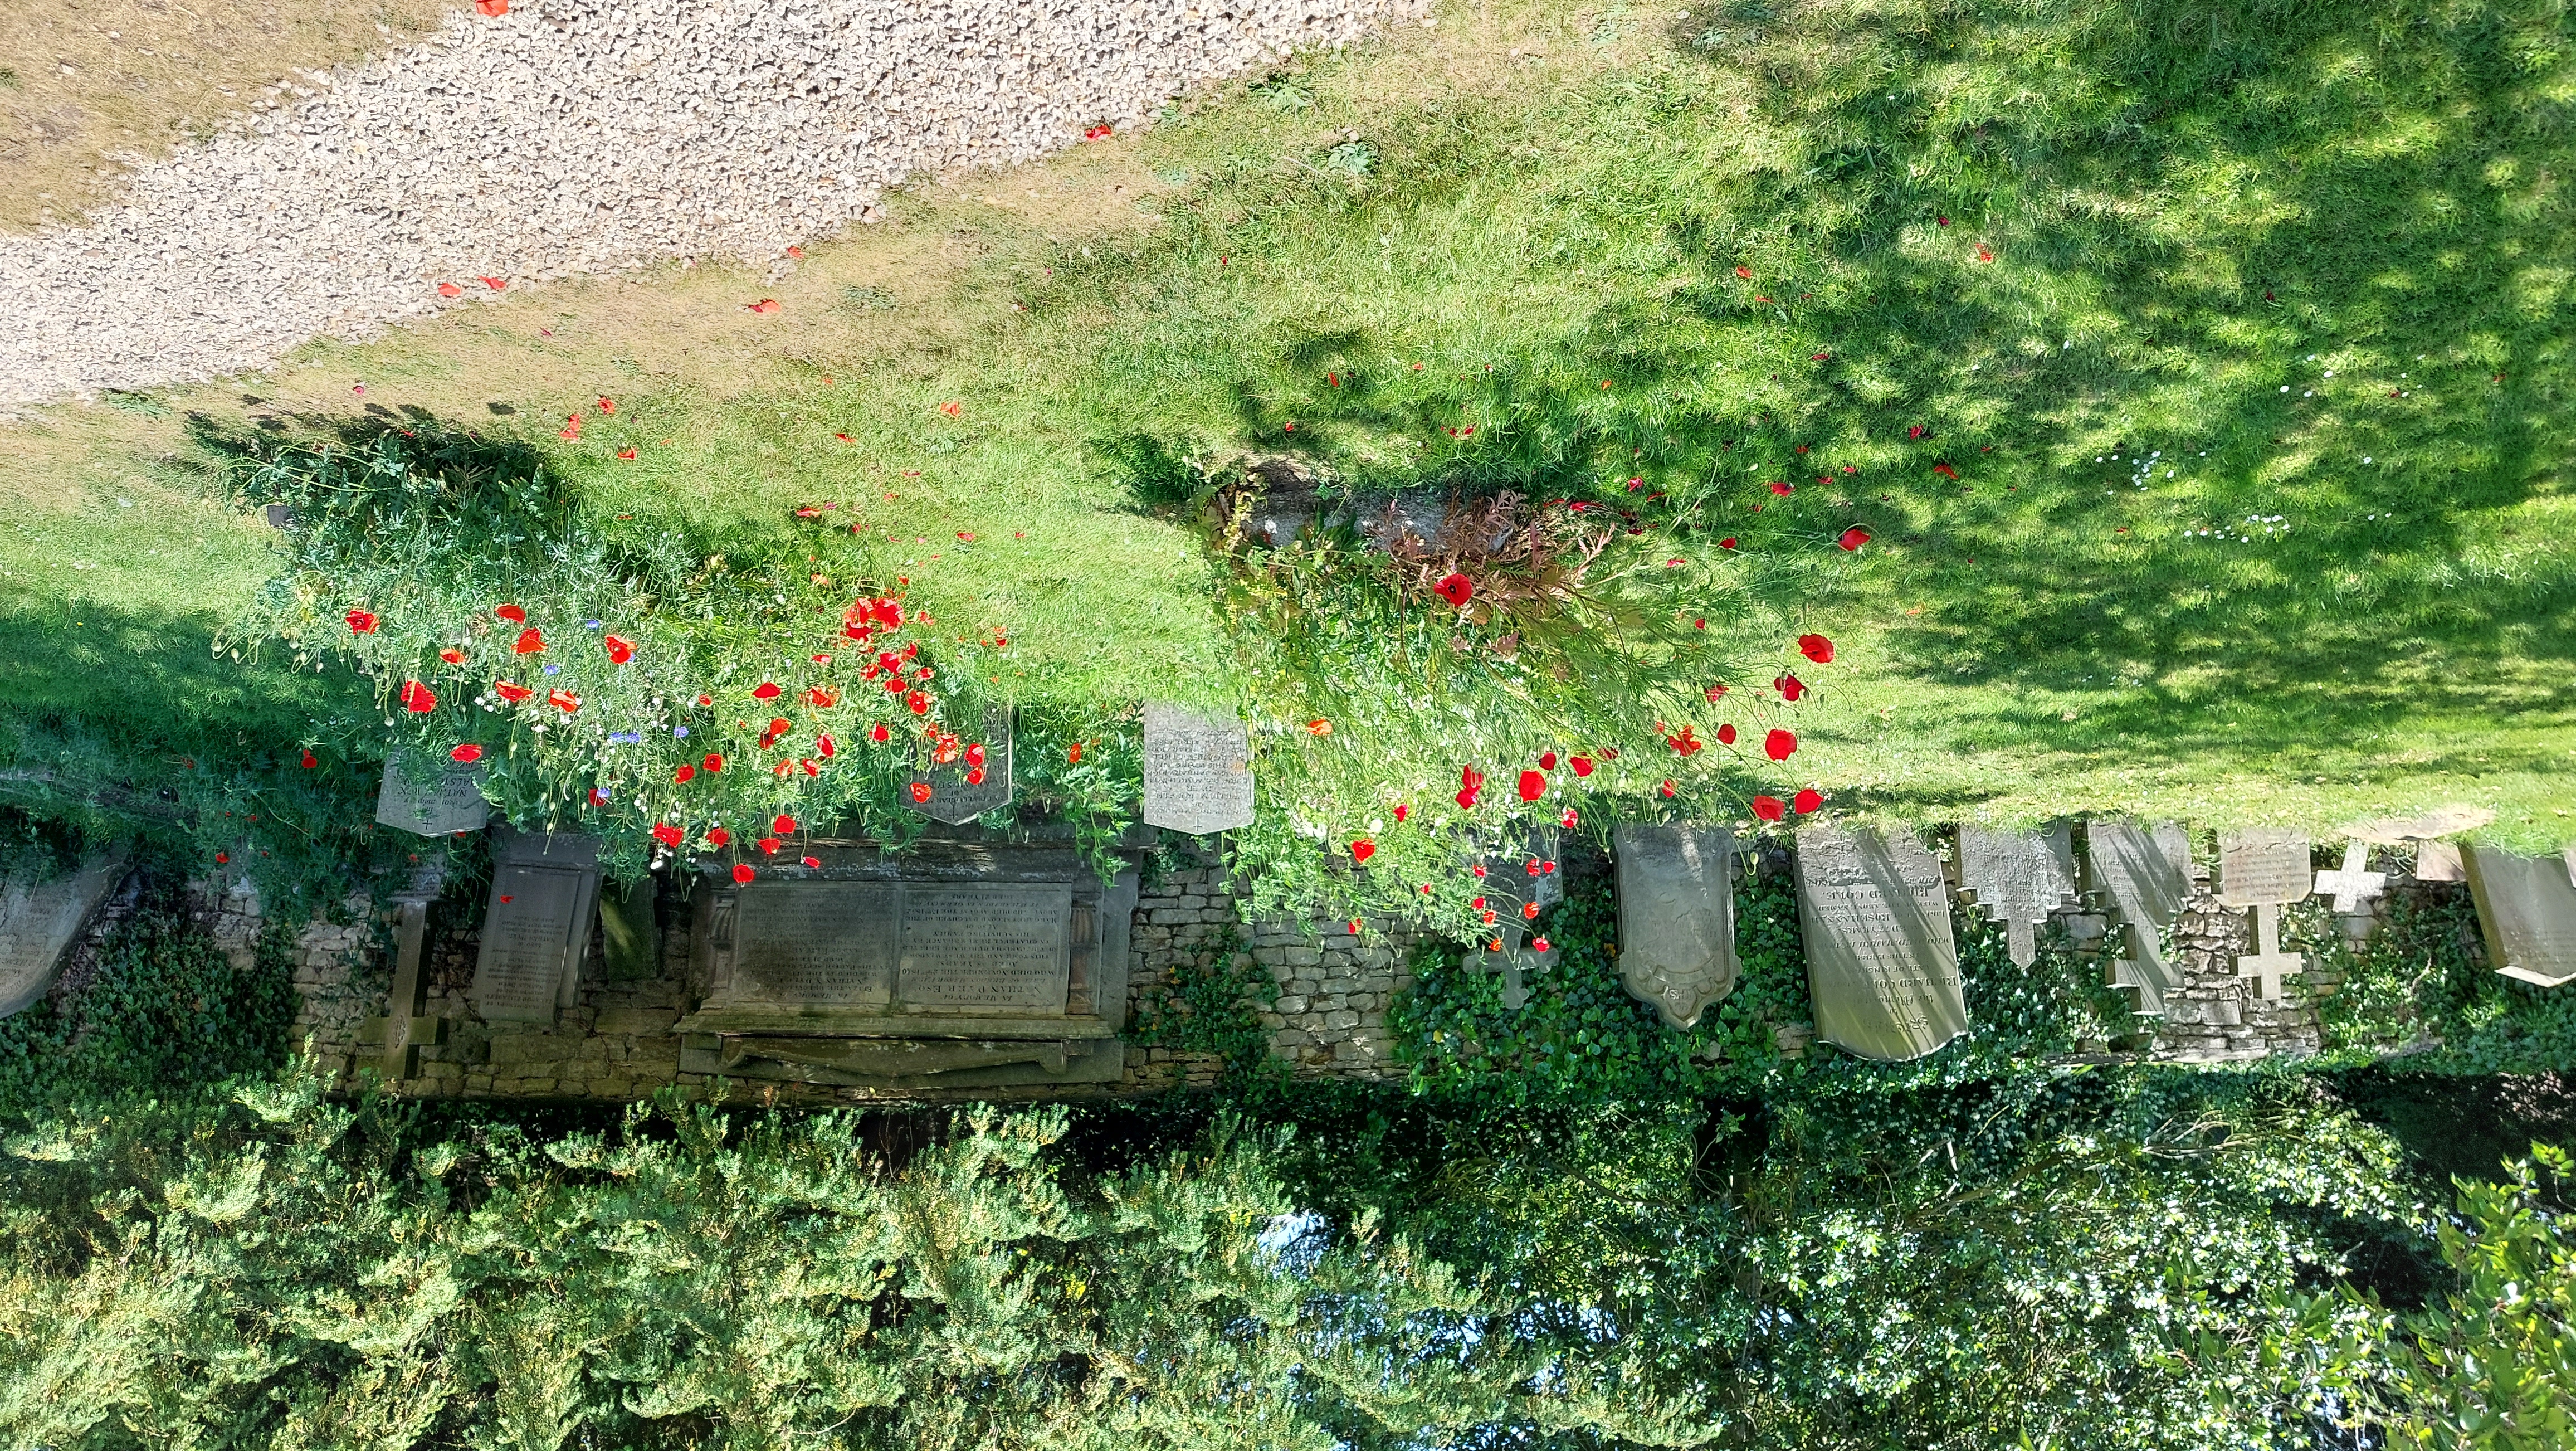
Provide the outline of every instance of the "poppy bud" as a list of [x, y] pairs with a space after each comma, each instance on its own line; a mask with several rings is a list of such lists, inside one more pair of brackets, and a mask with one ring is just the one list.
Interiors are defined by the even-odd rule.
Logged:
[[314, 769], [318, 767], [318, 760], [310, 750], [302, 751], [301, 764], [304, 769]]

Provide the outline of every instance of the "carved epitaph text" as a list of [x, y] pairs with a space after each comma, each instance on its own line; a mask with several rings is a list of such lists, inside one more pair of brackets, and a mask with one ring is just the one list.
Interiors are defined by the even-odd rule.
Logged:
[[1247, 729], [1239, 719], [1204, 714], [1177, 706], [1147, 702], [1143, 709], [1143, 788], [1141, 818], [1146, 824], [1199, 836], [1247, 827], [1254, 821], [1255, 797]]
[[0, 1018], [15, 1014], [42, 998], [51, 987], [72, 944], [126, 872], [122, 858], [101, 858], [88, 862], [73, 874], [42, 883], [12, 882], [0, 888]]
[[1948, 893], [1939, 862], [1908, 834], [1890, 839], [1871, 829], [1824, 827], [1800, 834], [1796, 862], [1797, 894], [1818, 1033], [1826, 1040], [1864, 1057], [1885, 1060], [1913, 1059], [1934, 1051], [1966, 1032], [1967, 1016], [1948, 907]]
[[580, 968], [590, 937], [600, 879], [596, 840], [577, 836], [515, 833], [505, 830], [495, 835], [493, 881], [472, 990], [475, 1009], [487, 1022], [553, 1024], [559, 1011], [576, 1000]]
[[2537, 986], [2556, 987], [2576, 978], [2576, 883], [2571, 883], [2569, 863], [2561, 856], [2526, 858], [2488, 846], [2472, 844], [2463, 848], [2466, 871], [2493, 967], [2502, 974]]
[[478, 788], [476, 772], [463, 766], [444, 766], [425, 774], [427, 785], [414, 781], [410, 763], [398, 757], [388, 760], [381, 782], [375, 818], [379, 823], [428, 837], [456, 835], [483, 829], [489, 818], [489, 806]]
[[2000, 831], [1964, 824], [1958, 831], [1959, 873], [1962, 887], [1972, 893], [1979, 908], [2005, 925], [2010, 957], [2018, 966], [2029, 967], [2036, 957], [2036, 927], [2073, 897], [2076, 884], [2070, 827], [2060, 822], [2044, 831]]
[[985, 713], [980, 738], [965, 738], [960, 746], [982, 746], [984, 759], [979, 767], [963, 750], [955, 761], [944, 764], [935, 761], [935, 748], [927, 742], [916, 746], [911, 782], [914, 788], [928, 788], [929, 795], [917, 802], [918, 809], [933, 819], [959, 825], [1010, 804], [1013, 798], [1012, 711], [1007, 707], [995, 707]]
[[2310, 895], [2314, 887], [2310, 842], [2304, 834], [2270, 829], [2254, 829], [2224, 834], [2220, 845], [2219, 900], [2231, 907], [2277, 906], [2302, 901]]

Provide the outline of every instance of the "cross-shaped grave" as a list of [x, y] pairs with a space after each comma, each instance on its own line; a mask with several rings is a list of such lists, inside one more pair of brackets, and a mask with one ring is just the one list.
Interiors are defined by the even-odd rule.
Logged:
[[1526, 974], [1550, 971], [1559, 961], [1559, 949], [1552, 944], [1543, 949], [1524, 945], [1521, 932], [1514, 928], [1505, 930], [1498, 938], [1504, 945], [1501, 951], [1489, 950], [1482, 954], [1484, 971], [1501, 973], [1502, 981], [1501, 1003], [1506, 1010], [1517, 1012], [1525, 1007], [1528, 1000]]
[[2219, 897], [2223, 904], [2254, 910], [2258, 952], [2237, 958], [2237, 976], [2254, 981], [2262, 998], [2278, 1002], [2283, 995], [2283, 978], [2304, 972], [2303, 955], [2283, 952], [2278, 941], [2280, 907], [2307, 898], [2315, 884], [2308, 839], [2302, 834], [2268, 829], [2229, 833], [2222, 841]]
[[2314, 889], [2318, 895], [2332, 895], [2334, 910], [2339, 914], [2349, 915], [2361, 910], [2366, 901], [2384, 893], [2386, 874], [2367, 870], [2367, 845], [2356, 840], [2348, 843], [2340, 869], [2319, 872], [2315, 874]]
[[361, 1023], [360, 1043], [381, 1045], [379, 1071], [386, 1084], [397, 1084], [415, 1075], [418, 1047], [441, 1041], [446, 1021], [420, 1015], [423, 1002], [423, 951], [427, 910], [440, 897], [444, 882], [443, 863], [433, 861], [418, 868], [404, 888], [393, 895], [396, 910], [395, 966], [385, 1016]]
[[2076, 883], [2070, 828], [2059, 822], [2045, 831], [2001, 831], [1963, 824], [1958, 831], [1958, 863], [1961, 886], [1972, 894], [1979, 909], [2004, 923], [2010, 959], [2024, 969], [2035, 963], [2037, 927], [2075, 895]]

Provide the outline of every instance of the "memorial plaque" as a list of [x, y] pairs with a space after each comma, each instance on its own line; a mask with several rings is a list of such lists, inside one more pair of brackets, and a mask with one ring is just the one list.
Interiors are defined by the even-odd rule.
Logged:
[[69, 950], [126, 873], [122, 856], [103, 856], [90, 859], [71, 874], [41, 883], [13, 882], [0, 889], [0, 1018], [11, 1016], [42, 999], [54, 983]]
[[490, 809], [479, 789], [477, 772], [467, 767], [445, 764], [415, 780], [409, 763], [399, 755], [387, 760], [375, 814], [376, 822], [428, 837], [458, 835], [482, 829], [489, 821]]
[[731, 905], [734, 956], [728, 1000], [807, 1008], [888, 1010], [893, 1002], [902, 888], [892, 883], [818, 883], [766, 880], [744, 887]]
[[2179, 841], [2185, 853], [2177, 859], [2174, 839], [2160, 842], [2157, 835], [2129, 820], [2098, 820], [2086, 823], [2086, 865], [2090, 890], [2104, 894], [2122, 919], [2130, 950], [2113, 982], [2137, 991], [2141, 1013], [2162, 1013], [2164, 996], [2173, 988], [2173, 975], [2163, 955], [2161, 933], [2178, 921], [2191, 893], [2186, 838]]
[[562, 1008], [576, 1002], [580, 970], [591, 934], [600, 879], [596, 839], [562, 834], [520, 833], [504, 828], [495, 835], [493, 881], [472, 989], [473, 1007], [488, 1022], [553, 1024]]
[[1818, 1035], [1856, 1055], [1886, 1061], [1924, 1057], [1965, 1033], [1968, 1021], [1949, 912], [1949, 893], [1938, 860], [1908, 834], [1889, 839], [1871, 828], [1818, 827], [1799, 834], [1795, 866], [1799, 911]]
[[[980, 738], [963, 738], [962, 747], [983, 746], [985, 760], [979, 768], [965, 753], [946, 765], [934, 762], [934, 747], [928, 742], [916, 742], [911, 777], [913, 788], [928, 788], [928, 798], [917, 800], [916, 809], [933, 819], [957, 826], [1010, 804], [1013, 798], [1012, 753], [1012, 713], [1009, 707], [994, 707], [985, 714]], [[981, 780], [970, 780], [980, 770]]]
[[1958, 856], [1961, 886], [1974, 895], [1979, 908], [2005, 925], [2010, 959], [2025, 969], [2035, 961], [2037, 926], [2075, 897], [2076, 883], [2071, 827], [2061, 822], [2043, 831], [1999, 831], [1963, 824], [1958, 831]]
[[1143, 708], [1143, 789], [1141, 819], [1147, 824], [1197, 836], [1247, 827], [1255, 820], [1255, 796], [1247, 729], [1239, 719], [1198, 713], [1179, 706], [1147, 702]]
[[2251, 829], [2224, 834], [2221, 841], [2219, 900], [2227, 906], [2243, 908], [2265, 905], [2284, 905], [2305, 900], [2313, 890], [2314, 880], [2309, 839], [2302, 833], [2270, 829]]
[[1726, 830], [1707, 826], [1620, 824], [1613, 828], [1620, 949], [1616, 960], [1626, 989], [1636, 998], [1654, 1006], [1669, 1026], [1692, 1027], [1709, 1005], [1729, 995], [1738, 976], [1732, 898], [1733, 838]]
[[1068, 884], [997, 884], [977, 886], [906, 885], [902, 903], [902, 954], [897, 976], [905, 1008], [918, 1012], [1021, 1013], [1064, 1014], [1067, 999], [1072, 903]]
[[2492, 964], [2503, 975], [2542, 987], [2555, 987], [2576, 978], [2576, 883], [2571, 883], [2568, 864], [2562, 857], [2526, 858], [2489, 846], [2470, 844], [2464, 850], [2466, 872]]

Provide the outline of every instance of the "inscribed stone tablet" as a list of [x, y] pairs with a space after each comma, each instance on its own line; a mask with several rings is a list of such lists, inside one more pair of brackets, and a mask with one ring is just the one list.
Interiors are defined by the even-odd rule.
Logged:
[[1908, 834], [1890, 840], [1873, 829], [1822, 827], [1800, 833], [1795, 865], [1799, 908], [1818, 1035], [1860, 1056], [1883, 1060], [1919, 1059], [1966, 1032], [1967, 1015], [1950, 918], [1947, 887], [1937, 860]]
[[2107, 893], [2123, 914], [2157, 929], [2169, 927], [2178, 920], [2191, 892], [2187, 871], [2145, 830], [2132, 821], [2091, 821], [2086, 828], [2088, 862], [2095, 889]]
[[2036, 926], [2072, 898], [2077, 888], [2070, 826], [2061, 822], [2041, 832], [1999, 831], [1963, 824], [1957, 833], [1961, 887], [1973, 893], [1979, 908], [2006, 926], [2011, 960], [2026, 968], [2035, 960]]
[[956, 886], [909, 884], [904, 887], [900, 995], [906, 1010], [924, 1012], [1063, 1014], [1066, 1008], [1072, 903], [1069, 883]]
[[578, 970], [574, 956], [576, 934], [586, 943], [588, 923], [584, 909], [596, 878], [567, 868], [515, 864], [496, 865], [473, 987], [474, 1008], [486, 1021], [552, 1024], [568, 993], [567, 977]]
[[2313, 892], [2314, 882], [2310, 843], [2305, 834], [2271, 829], [2253, 829], [2228, 833], [2222, 837], [2219, 899], [2228, 906], [2282, 905], [2305, 900]]
[[901, 887], [891, 883], [762, 881], [741, 889], [734, 913], [734, 957], [728, 1001], [810, 1008], [837, 1008], [882, 1011], [891, 1007], [900, 928]]
[[407, 763], [399, 756], [387, 760], [374, 819], [380, 823], [429, 837], [457, 835], [482, 829], [489, 819], [489, 806], [477, 786], [477, 773], [467, 768], [447, 765], [431, 773], [428, 785], [415, 782], [406, 769]]
[[1708, 1005], [1729, 995], [1738, 977], [1731, 888], [1733, 841], [1729, 831], [1705, 826], [1620, 824], [1613, 828], [1620, 943], [1617, 961], [1624, 985], [1633, 996], [1656, 1007], [1666, 1023], [1686, 1029], [1696, 1023]]
[[2525, 858], [2491, 847], [2472, 844], [2463, 849], [2468, 878], [2493, 967], [2502, 974], [2537, 986], [2555, 987], [2576, 978], [2576, 890], [2562, 857]]
[[963, 755], [946, 766], [932, 763], [932, 748], [926, 743], [916, 745], [911, 784], [930, 788], [930, 796], [916, 807], [928, 817], [951, 824], [964, 824], [987, 812], [1009, 805], [1013, 798], [1012, 755], [1012, 713], [1008, 707], [997, 707], [986, 712], [980, 738], [969, 738], [964, 744], [984, 746], [985, 757], [981, 782], [970, 782], [968, 778], [977, 768]]
[[95, 858], [70, 875], [41, 883], [12, 883], [0, 892], [0, 1017], [12, 1016], [42, 998], [52, 985], [73, 942], [126, 872], [122, 858]]
[[1255, 796], [1246, 726], [1238, 719], [1203, 714], [1177, 706], [1148, 702], [1143, 709], [1143, 794], [1141, 819], [1148, 824], [1198, 836], [1251, 826], [1255, 815]]
[[2165, 856], [2172, 868], [2186, 883], [2185, 892], [2187, 897], [2192, 865], [2190, 832], [2179, 822], [2166, 821], [2155, 824], [2150, 833], [2153, 844]]

